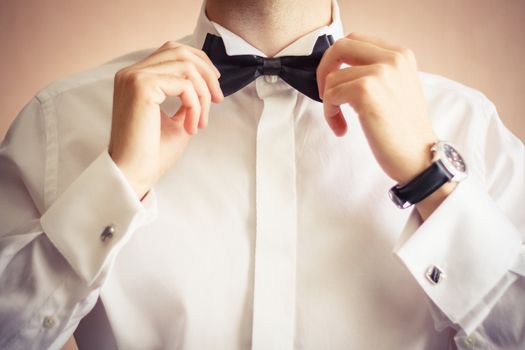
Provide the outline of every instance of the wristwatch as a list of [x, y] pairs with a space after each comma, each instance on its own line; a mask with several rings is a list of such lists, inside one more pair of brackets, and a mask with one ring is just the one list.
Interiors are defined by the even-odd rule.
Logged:
[[400, 208], [407, 208], [414, 204], [419, 202], [429, 196], [447, 182], [459, 182], [463, 180], [467, 177], [467, 168], [464, 159], [454, 147], [449, 143], [445, 141], [438, 141], [432, 145], [431, 150], [433, 154], [433, 160], [432, 165], [407, 183], [403, 185], [397, 184], [389, 190], [389, 194], [392, 201]]

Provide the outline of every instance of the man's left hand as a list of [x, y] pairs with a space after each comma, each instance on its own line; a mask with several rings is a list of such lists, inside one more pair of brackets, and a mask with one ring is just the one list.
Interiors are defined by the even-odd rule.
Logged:
[[[323, 100], [325, 117], [329, 125], [337, 136], [345, 135], [347, 128], [347, 124], [339, 106], [347, 102], [357, 113], [362, 127], [375, 157], [386, 174], [399, 183], [406, 183], [430, 166], [432, 161], [430, 147], [438, 139], [433, 130], [419, 79], [416, 60], [412, 50], [392, 44], [381, 39], [353, 33], [339, 40], [326, 51], [317, 69], [317, 76], [320, 95]], [[425, 212], [430, 213], [441, 200]], [[450, 191], [448, 190], [439, 197], [444, 198]], [[342, 63], [350, 66], [341, 69]]]

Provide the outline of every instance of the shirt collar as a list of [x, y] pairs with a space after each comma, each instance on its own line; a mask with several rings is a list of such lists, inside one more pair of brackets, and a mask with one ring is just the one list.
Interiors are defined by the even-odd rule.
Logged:
[[[195, 29], [192, 36], [192, 40], [193, 46], [200, 49], [203, 45], [207, 33], [215, 34], [222, 37], [225, 45], [226, 51], [229, 55], [237, 55], [252, 54], [266, 57], [266, 55], [256, 48], [234, 33], [207, 18], [205, 11], [206, 2], [204, 0]], [[297, 55], [310, 55], [318, 37], [325, 34], [334, 36], [335, 41], [343, 36], [343, 29], [339, 11], [339, 7], [336, 0], [332, 0], [332, 21], [329, 25], [321, 27], [305, 35], [293, 42], [274, 56]]]

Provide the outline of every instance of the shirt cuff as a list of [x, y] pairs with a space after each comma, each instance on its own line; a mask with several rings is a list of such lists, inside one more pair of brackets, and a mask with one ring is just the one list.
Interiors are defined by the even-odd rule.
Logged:
[[78, 275], [89, 284], [93, 283], [97, 278], [109, 261], [137, 228], [153, 220], [157, 213], [155, 192], [151, 189], [146, 196], [140, 201], [125, 177], [105, 150], [98, 158], [94, 160], [51, 206], [40, 219], [43, 230], [55, 246], [71, 265]]
[[[521, 237], [519, 232], [505, 216], [488, 194], [476, 185], [472, 179], [469, 178], [459, 184], [435, 211], [422, 223], [416, 209], [411, 213], [394, 253], [408, 269], [421, 287], [438, 308], [447, 316], [450, 321], [463, 327], [462, 323], [468, 313], [487, 296], [515, 263], [521, 248]], [[427, 276], [428, 271], [432, 271], [436, 267], [442, 271], [444, 277], [437, 283], [433, 283], [431, 276]]]

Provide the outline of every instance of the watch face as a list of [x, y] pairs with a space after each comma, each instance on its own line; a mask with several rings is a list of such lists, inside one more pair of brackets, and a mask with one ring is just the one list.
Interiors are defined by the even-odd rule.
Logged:
[[464, 179], [467, 175], [467, 167], [465, 162], [463, 158], [459, 153], [453, 146], [448, 143], [443, 141], [440, 141], [434, 145], [434, 150], [436, 153], [437, 158], [441, 160], [442, 163], [445, 167], [452, 175], [452, 181], [460, 181]]
[[443, 150], [446, 157], [451, 164], [455, 167], [457, 171], [462, 172], [466, 172], [466, 166], [464, 161], [460, 154], [450, 145], [448, 144], [444, 144], [443, 146]]

